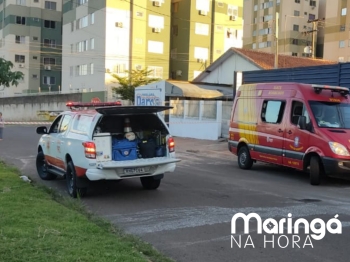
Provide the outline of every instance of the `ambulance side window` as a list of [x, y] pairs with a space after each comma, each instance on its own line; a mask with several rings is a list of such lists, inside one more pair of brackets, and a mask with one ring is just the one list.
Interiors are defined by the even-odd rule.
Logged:
[[277, 124], [281, 123], [283, 117], [285, 106], [285, 101], [271, 100], [267, 101], [264, 101], [262, 106], [262, 110], [261, 117], [262, 121], [268, 123]]

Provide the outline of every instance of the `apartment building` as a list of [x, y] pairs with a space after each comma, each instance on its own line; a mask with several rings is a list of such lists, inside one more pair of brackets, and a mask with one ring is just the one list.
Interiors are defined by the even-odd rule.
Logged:
[[24, 93], [28, 93], [50, 91], [59, 91], [61, 83], [61, 54], [62, 36], [61, 32], [62, 0], [56, 0], [44, 1], [42, 0], [0, 0], [0, 56], [14, 64], [13, 70], [24, 72], [24, 78], [17, 87], [4, 88], [0, 87], [0, 96], [9, 96], [20, 95]]
[[331, 1], [326, 1], [325, 6], [322, 10], [325, 14], [326, 19], [324, 26], [324, 42], [323, 55], [324, 59], [337, 61], [342, 62], [350, 62], [350, 39], [349, 34], [350, 26], [349, 28], [350, 20], [350, 1], [342, 0], [335, 0]]
[[116, 80], [112, 75], [126, 76], [125, 70], [146, 69], [152, 70], [152, 77], [167, 79], [169, 75], [170, 37], [170, 0], [151, 1], [147, 0], [130, 0], [126, 1], [116, 0], [80, 0], [76, 1], [64, 0], [63, 7], [63, 47], [62, 56], [62, 92], [78, 91], [82, 92], [111, 90], [110, 87], [117, 86]]
[[[324, 19], [319, 17], [320, 0], [272, 0], [268, 1], [262, 0], [244, 0], [244, 24], [243, 47], [271, 53], [276, 51], [276, 37], [278, 37], [278, 52], [285, 55], [312, 57], [312, 53], [317, 58], [316, 50], [317, 42], [317, 28], [318, 24], [311, 22], [320, 19]], [[276, 13], [279, 13], [278, 26], [276, 26]], [[279, 30], [276, 36], [276, 27]]]
[[242, 19], [243, 13], [243, 0], [224, 0], [220, 1], [214, 0], [172, 0], [171, 21], [172, 26], [171, 37], [171, 60], [170, 62], [171, 78], [179, 80], [192, 80], [202, 72], [213, 62], [230, 48], [235, 47], [241, 48], [243, 43], [242, 41], [243, 33], [243, 23]]

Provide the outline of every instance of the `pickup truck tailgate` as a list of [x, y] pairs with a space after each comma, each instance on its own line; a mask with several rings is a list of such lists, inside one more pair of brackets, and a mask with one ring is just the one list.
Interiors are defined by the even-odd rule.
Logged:
[[126, 168], [142, 167], [160, 165], [173, 163], [182, 161], [180, 159], [165, 157], [154, 157], [156, 158], [141, 159], [122, 161], [116, 161], [98, 162], [96, 168], [99, 169], [107, 169]]

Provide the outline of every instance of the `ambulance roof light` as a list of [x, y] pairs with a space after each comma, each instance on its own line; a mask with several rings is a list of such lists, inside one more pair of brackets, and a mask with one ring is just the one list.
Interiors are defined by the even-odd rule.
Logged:
[[99, 107], [116, 106], [120, 106], [123, 104], [119, 101], [115, 101], [117, 102], [96, 102], [98, 103], [90, 102], [67, 102], [66, 105], [67, 107], [74, 108], [78, 108], [85, 107], [83, 108], [95, 107]]
[[346, 96], [349, 95], [350, 91], [349, 88], [336, 86], [318, 85], [312, 85], [316, 94], [320, 94], [323, 90], [330, 90], [332, 92], [337, 92], [341, 94], [342, 96]]

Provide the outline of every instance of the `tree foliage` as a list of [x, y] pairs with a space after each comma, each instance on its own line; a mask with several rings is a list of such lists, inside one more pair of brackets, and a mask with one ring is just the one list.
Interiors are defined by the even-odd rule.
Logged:
[[23, 79], [24, 75], [22, 72], [18, 71], [12, 71], [13, 65], [13, 63], [2, 58], [0, 58], [0, 86], [3, 86], [3, 88], [13, 86], [13, 85], [17, 86], [19, 80]]
[[111, 74], [118, 82], [120, 86], [118, 87], [113, 87], [114, 92], [122, 97], [122, 99], [126, 100], [130, 100], [134, 103], [135, 88], [139, 86], [147, 85], [147, 84], [161, 80], [161, 79], [157, 78], [153, 78], [149, 77], [153, 70], [141, 69], [143, 70], [136, 70], [126, 71], [127, 75], [129, 76], [121, 77], [115, 74]]

